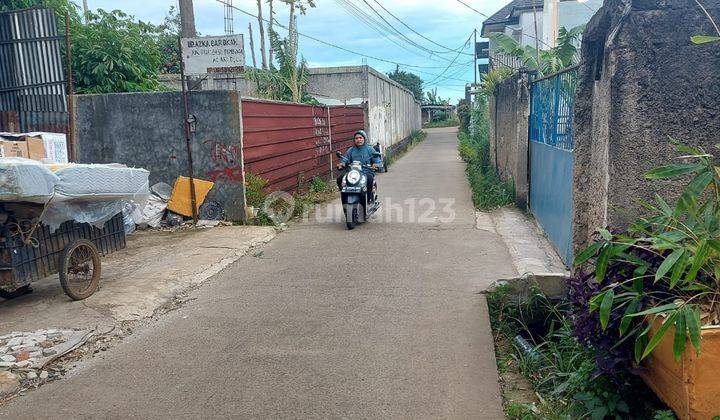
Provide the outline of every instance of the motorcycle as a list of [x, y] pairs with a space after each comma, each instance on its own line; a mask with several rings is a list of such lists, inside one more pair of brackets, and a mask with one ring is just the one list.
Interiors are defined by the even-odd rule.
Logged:
[[[379, 209], [380, 205], [377, 194], [377, 182], [374, 178], [372, 187], [367, 185], [367, 176], [363, 173], [363, 169], [368, 169], [373, 170], [371, 165], [364, 165], [357, 161], [354, 161], [350, 163], [344, 162], [344, 157], [340, 152], [336, 152], [337, 157], [341, 159], [345, 165], [346, 173], [343, 175], [341, 183], [341, 199], [345, 216], [346, 224], [348, 230], [352, 230], [358, 225], [365, 222]], [[368, 188], [371, 188], [370, 198], [368, 201]], [[372, 156], [381, 156], [377, 153]]]

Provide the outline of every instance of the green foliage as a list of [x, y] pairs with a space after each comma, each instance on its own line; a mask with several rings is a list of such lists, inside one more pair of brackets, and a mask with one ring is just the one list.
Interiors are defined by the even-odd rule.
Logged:
[[494, 95], [498, 85], [512, 75], [512, 69], [505, 67], [501, 67], [492, 69], [487, 73], [483, 74], [481, 77], [481, 83], [482, 85], [481, 92], [485, 97], [489, 97]]
[[324, 192], [328, 190], [328, 185], [324, 180], [317, 176], [310, 181], [309, 186], [309, 190], [312, 192], [321, 193], [319, 192]]
[[471, 117], [470, 132], [460, 131], [458, 135], [458, 150], [461, 158], [467, 162], [466, 173], [473, 192], [473, 202], [478, 209], [485, 210], [507, 205], [512, 203], [514, 199], [514, 187], [512, 182], [503, 182], [496, 174], [491, 162], [489, 136], [489, 122], [487, 112], [487, 104], [483, 99], [479, 99]]
[[180, 21], [179, 9], [172, 4], [165, 18], [164, 23], [156, 28], [156, 40], [160, 55], [159, 71], [162, 73], [173, 74], [180, 74], [180, 49], [178, 43], [178, 39], [180, 35], [181, 22]]
[[59, 33], [64, 33], [64, 25], [65, 13], [69, 15], [72, 46], [72, 67], [76, 93], [100, 93], [145, 91], [156, 90], [160, 88], [157, 78], [157, 72], [162, 63], [158, 41], [162, 31], [161, 27], [138, 21], [118, 10], [107, 12], [99, 9], [95, 13], [90, 12], [83, 16], [75, 3], [67, 0], [9, 0], [0, 4], [0, 10], [12, 10], [28, 7], [41, 6], [53, 9], [56, 14]]
[[268, 184], [267, 180], [257, 175], [247, 172], [245, 175], [245, 194], [247, 205], [258, 208], [262, 207], [266, 198], [266, 195], [264, 191]]
[[691, 42], [695, 44], [702, 44], [720, 41], [720, 36], [698, 35], [691, 37]]
[[405, 71], [400, 70], [399, 67], [394, 71], [386, 74], [391, 79], [399, 83], [408, 89], [412, 92], [416, 100], [422, 100], [423, 96], [423, 83], [422, 79], [418, 76], [412, 73]]
[[470, 108], [471, 104], [469, 104], [462, 98], [458, 103], [456, 111], [459, 120], [460, 130], [463, 131], [469, 131], [470, 117], [471, 110]]
[[519, 347], [514, 346], [512, 357], [516, 359], [521, 373], [529, 380], [534, 390], [540, 397], [540, 402], [532, 405], [524, 404], [506, 404], [507, 417], [516, 419], [575, 418], [601, 419], [608, 418], [630, 418], [630, 402], [637, 404], [638, 398], [630, 392], [634, 388], [632, 383], [615, 383], [603, 376], [598, 376], [595, 371], [595, 351], [579, 343], [573, 335], [572, 321], [568, 314], [569, 304], [565, 301], [553, 302], [533, 288], [525, 299], [512, 299], [507, 287], [500, 287], [487, 295], [488, 305], [492, 327], [501, 339], [511, 341], [518, 335], [525, 338], [531, 345], [533, 357]]
[[298, 62], [298, 38], [296, 9], [304, 15], [308, 7], [315, 7], [314, 1], [310, 0], [304, 2], [297, 0], [281, 0], [290, 6], [289, 22], [288, 26], [289, 30], [288, 37], [281, 39], [275, 30], [269, 27], [269, 39], [279, 66], [277, 70], [271, 62], [270, 69], [266, 70], [255, 69], [248, 73], [248, 77], [256, 83], [259, 93], [267, 98], [297, 102], [314, 102], [303, 92], [308, 81], [308, 70], [306, 61], [302, 56]]
[[[720, 307], [717, 303], [720, 293], [720, 167], [715, 164], [714, 156], [702, 150], [689, 147], [673, 141], [684, 163], [661, 166], [650, 171], [645, 175], [648, 180], [681, 178], [687, 181], [674, 207], [657, 195], [653, 203], [643, 203], [650, 215], [636, 221], [626, 234], [612, 234], [606, 230], [599, 230], [599, 239], [576, 257], [575, 264], [580, 265], [593, 260], [596, 281], [607, 285], [590, 300], [590, 311], [598, 311], [602, 328], [606, 329], [610, 318], [621, 318], [618, 340], [635, 339], [635, 358], [638, 363], [650, 354], [664, 336], [674, 328], [674, 355], [679, 359], [687, 347], [687, 340], [699, 354], [701, 342], [701, 325], [717, 324], [720, 319]], [[654, 333], [650, 334], [652, 322], [659, 325]]]
[[97, 13], [88, 12], [85, 25], [76, 25], [73, 29], [73, 70], [75, 75], [76, 91], [80, 93], [100, 93], [150, 91], [159, 89], [157, 70], [160, 64], [160, 55], [158, 47], [153, 38], [156, 34], [156, 27], [134, 20], [129, 16], [117, 10], [108, 13], [98, 9]]
[[577, 43], [585, 28], [585, 25], [581, 25], [569, 30], [565, 29], [564, 27], [560, 28], [556, 46], [550, 49], [545, 50], [541, 49], [539, 51], [535, 48], [529, 45], [523, 46], [517, 41], [511, 37], [503, 33], [492, 33], [487, 36], [498, 44], [498, 52], [507, 54], [520, 60], [523, 66], [540, 70], [540, 74], [549, 74], [571, 66], [579, 61], [578, 54]]
[[460, 121], [456, 116], [449, 113], [444, 113], [443, 119], [438, 120], [434, 120], [431, 122], [423, 124], [423, 128], [428, 128], [451, 127], [460, 126]]
[[423, 103], [429, 105], [449, 105], [449, 99], [444, 99], [437, 95], [437, 88], [435, 88], [426, 92], [426, 96], [424, 98]]

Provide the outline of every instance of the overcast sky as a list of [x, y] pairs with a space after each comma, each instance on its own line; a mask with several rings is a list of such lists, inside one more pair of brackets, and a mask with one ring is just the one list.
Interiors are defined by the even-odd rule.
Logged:
[[[401, 69], [412, 71], [422, 77], [426, 84], [425, 91], [437, 86], [439, 95], [444, 98], [450, 97], [453, 103], [464, 96], [464, 83], [473, 81], [472, 56], [451, 52], [416, 35], [380, 8], [379, 3], [413, 29], [442, 46], [456, 49], [464, 44], [475, 28], [480, 30], [484, 17], [454, 0], [316, 0], [317, 8], [309, 9], [306, 15], [299, 17], [298, 26], [300, 32], [359, 53], [393, 62], [422, 67], [406, 67]], [[395, 65], [321, 44], [308, 38], [300, 37], [300, 52], [312, 67], [321, 66], [360, 65], [365, 58], [370, 66], [385, 73], [394, 69]], [[161, 23], [170, 7], [177, 4], [177, 0], [88, 0], [89, 8], [110, 10], [119, 8], [141, 20]], [[204, 35], [224, 35], [223, 5], [216, 0], [194, 0], [197, 31]], [[357, 8], [376, 17], [368, 4], [372, 6], [400, 31], [421, 47], [411, 46], [394, 36], [379, 33], [350, 14], [341, 4], [349, 2], [354, 4]], [[252, 22], [255, 41], [255, 50], [259, 51], [257, 20], [235, 10], [234, 15], [234, 32], [244, 34], [247, 48], [248, 23]], [[489, 15], [496, 11], [509, 0], [462, 0], [479, 11]], [[232, 0], [235, 6], [256, 15], [257, 8], [255, 0]], [[277, 0], [273, 3], [278, 13], [276, 19], [287, 25], [287, 7]], [[470, 40], [463, 52], [469, 54], [473, 51]], [[438, 54], [425, 51], [419, 48], [423, 48], [445, 53]], [[252, 63], [249, 52], [246, 56], [247, 65]], [[267, 8], [264, 12], [267, 18]]]

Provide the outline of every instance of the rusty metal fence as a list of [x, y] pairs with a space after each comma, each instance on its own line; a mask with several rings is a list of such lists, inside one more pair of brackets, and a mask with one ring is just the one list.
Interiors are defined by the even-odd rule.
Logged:
[[58, 34], [56, 18], [52, 9], [33, 8], [0, 13], [0, 131], [13, 131], [17, 132], [44, 131], [66, 133], [68, 124], [68, 106], [66, 92], [66, 84], [61, 51], [61, 41], [65, 36]]
[[268, 189], [273, 190], [295, 191], [303, 189], [313, 177], [328, 179], [334, 175], [334, 152], [338, 150], [345, 151], [352, 143], [353, 132], [364, 128], [364, 109], [360, 106], [325, 107], [265, 100], [242, 98], [243, 152], [245, 172], [260, 176], [268, 181]]

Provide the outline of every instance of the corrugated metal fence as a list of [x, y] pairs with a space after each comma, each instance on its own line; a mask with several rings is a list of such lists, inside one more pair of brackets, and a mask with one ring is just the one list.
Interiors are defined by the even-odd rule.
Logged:
[[577, 67], [552, 75], [532, 81], [530, 101], [529, 147], [530, 161], [530, 209], [559, 253], [566, 265], [571, 266], [573, 257], [572, 246], [573, 202], [573, 125], [574, 97], [577, 78]]
[[55, 15], [51, 9], [34, 8], [0, 13], [0, 131], [44, 131], [65, 133], [67, 128], [68, 112], [64, 72], [60, 47], [60, 42], [64, 37], [58, 34]]
[[315, 175], [327, 180], [332, 175], [335, 162], [333, 154], [337, 150], [346, 150], [352, 143], [352, 135], [357, 130], [364, 128], [364, 112], [361, 106], [352, 106], [327, 107], [243, 98], [242, 103], [243, 141], [243, 155], [246, 172], [268, 179], [268, 189], [291, 191], [302, 189]]

